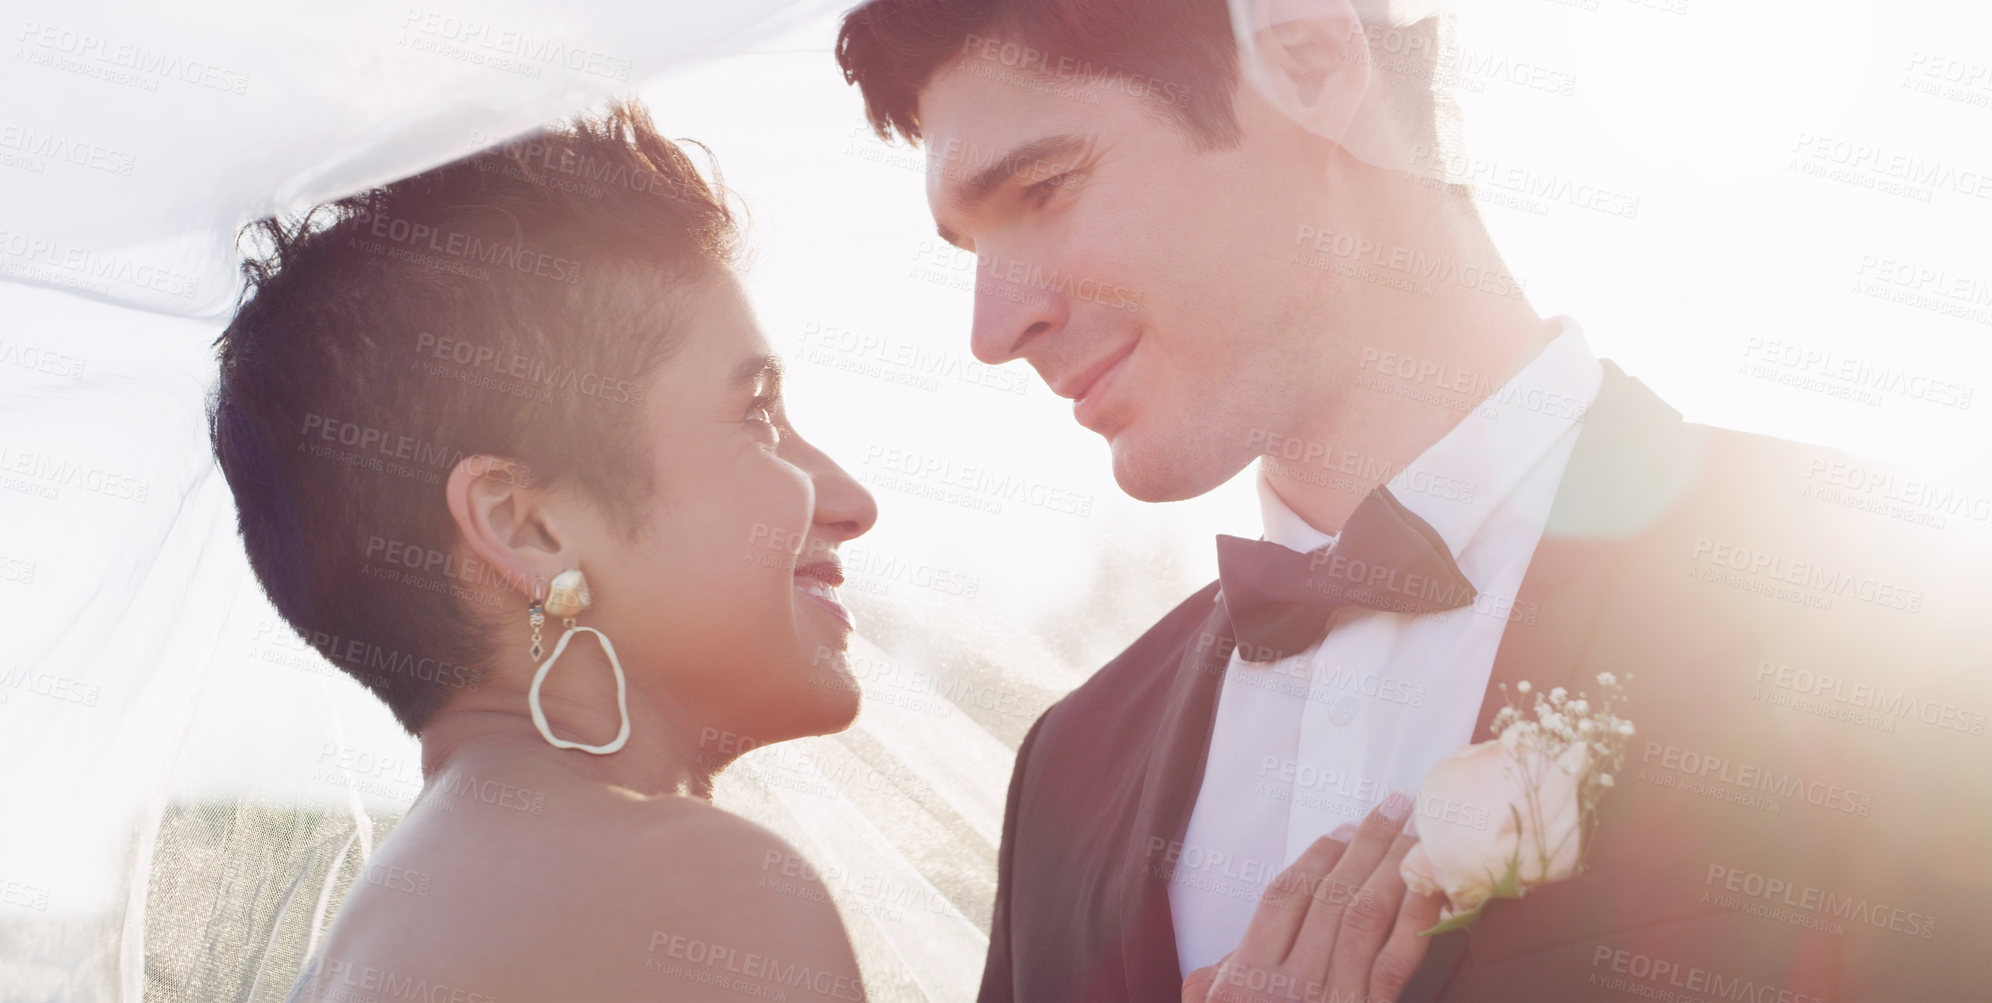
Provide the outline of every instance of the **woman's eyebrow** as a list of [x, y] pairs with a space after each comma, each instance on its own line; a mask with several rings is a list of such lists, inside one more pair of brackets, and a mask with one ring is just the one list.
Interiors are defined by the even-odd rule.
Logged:
[[753, 386], [765, 378], [770, 385], [770, 391], [778, 392], [784, 367], [779, 356], [764, 353], [744, 360], [735, 370], [727, 385], [731, 391]]

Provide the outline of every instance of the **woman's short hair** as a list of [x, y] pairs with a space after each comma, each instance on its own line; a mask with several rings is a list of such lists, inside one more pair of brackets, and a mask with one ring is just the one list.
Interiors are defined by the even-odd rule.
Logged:
[[216, 342], [220, 368], [209, 411], [212, 446], [235, 499], [250, 565], [281, 616], [315, 649], [378, 695], [412, 734], [457, 690], [475, 685], [492, 652], [484, 625], [493, 616], [525, 616], [525, 600], [491, 568], [457, 556], [458, 534], [444, 497], [452, 467], [467, 457], [497, 456], [489, 475], [579, 486], [630, 536], [654, 487], [642, 418], [648, 378], [675, 350], [701, 286], [732, 266], [738, 231], [723, 188], [702, 178], [682, 149], [659, 136], [640, 105], [620, 105], [296, 215], [259, 221], [245, 229], [247, 288], [234, 319]]

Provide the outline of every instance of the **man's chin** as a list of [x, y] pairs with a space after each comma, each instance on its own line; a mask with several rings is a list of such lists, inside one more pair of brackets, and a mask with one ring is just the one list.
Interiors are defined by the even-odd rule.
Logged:
[[1117, 484], [1123, 492], [1138, 501], [1153, 503], [1180, 501], [1198, 497], [1222, 485], [1251, 462], [1249, 455], [1225, 470], [1226, 464], [1213, 462], [1211, 458], [1197, 457], [1180, 448], [1160, 448], [1124, 431], [1110, 440], [1113, 473]]

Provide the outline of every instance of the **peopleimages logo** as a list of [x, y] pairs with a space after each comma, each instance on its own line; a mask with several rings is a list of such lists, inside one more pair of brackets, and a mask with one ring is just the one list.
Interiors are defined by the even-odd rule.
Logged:
[[493, 150], [502, 153], [502, 160], [483, 156], [474, 162], [479, 170], [500, 172], [509, 177], [526, 179], [522, 167], [543, 173], [536, 180], [547, 180], [545, 172], [562, 174], [577, 182], [575, 188], [592, 197], [600, 197], [602, 187], [625, 187], [637, 192], [669, 196], [675, 194], [675, 185], [661, 173], [602, 158], [583, 155], [534, 138], [510, 138], [471, 129], [465, 153], [472, 154]]
[[770, 986], [801, 990], [806, 989], [819, 996], [858, 1001], [865, 999], [862, 983], [848, 977], [802, 964], [662, 930], [653, 930], [644, 966], [646, 970], [737, 992], [750, 997], [787, 998], [777, 988], [771, 997]]
[[[304, 983], [323, 993], [324, 998], [356, 1001], [386, 998], [433, 1003], [497, 1003], [497, 997], [438, 982], [432, 983], [422, 976], [405, 974], [369, 965], [354, 966], [350, 961], [331, 959], [321, 973], [315, 960], [307, 970]], [[354, 990], [367, 990], [363, 996]]]
[[[252, 75], [208, 62], [150, 49], [137, 43], [125, 42], [87, 32], [28, 20], [16, 36], [16, 56], [27, 61], [81, 73], [86, 76], [102, 76], [124, 85], [137, 85], [148, 91], [157, 91], [156, 79], [173, 79], [237, 95], [245, 95]], [[130, 71], [123, 75], [108, 73], [110, 69]], [[69, 65], [55, 61], [63, 58], [75, 61]]]
[[[864, 333], [832, 324], [808, 322], [798, 340], [800, 357], [809, 362], [931, 392], [939, 390], [943, 381], [966, 383], [1022, 396], [1028, 388], [1028, 378], [1016, 369], [990, 366], [960, 354], [909, 341], [901, 341], [875, 333]], [[939, 245], [939, 241], [923, 242], [923, 252], [927, 244]], [[973, 269], [972, 257], [965, 264]]]
[[1951, 165], [1838, 137], [1799, 132], [1793, 145], [1794, 163], [1804, 171], [1891, 193], [1914, 194], [1919, 201], [1929, 201], [1930, 189], [1946, 189], [1971, 197], [1992, 199], [1992, 174], [1982, 170], [1960, 170]]
[[470, 262], [530, 274], [568, 284], [577, 284], [582, 267], [579, 262], [530, 249], [520, 244], [494, 243], [473, 235], [453, 231], [425, 223], [362, 209], [354, 214], [370, 236], [413, 249], [431, 252]]
[[1056, 56], [1050, 52], [1003, 38], [970, 33], [964, 36], [963, 53], [1008, 70], [1034, 73], [1054, 80], [1083, 85], [1102, 85], [1139, 99], [1155, 101], [1170, 106], [1188, 103], [1192, 92], [1189, 86], [1112, 67], [1101, 66], [1069, 56]]
[[1501, 297], [1519, 299], [1524, 295], [1524, 284], [1505, 271], [1351, 234], [1302, 223], [1297, 229], [1291, 261], [1322, 268], [1320, 256], [1329, 255], [1361, 263], [1410, 278], [1471, 289]]
[[[551, 365], [524, 353], [500, 351], [494, 347], [448, 336], [418, 331], [415, 350], [418, 357], [450, 363], [481, 374], [488, 373], [500, 381], [513, 379], [520, 388], [548, 391], [563, 390], [613, 403], [642, 405], [647, 387], [641, 383], [567, 366]], [[506, 384], [496, 381], [491, 388], [505, 390]]]
[[[1585, 983], [1648, 998], [1685, 1001], [1706, 997], [1755, 1003], [1826, 1003], [1826, 999], [1768, 983], [1762, 984], [1741, 976], [1727, 976], [1717, 971], [1601, 944], [1593, 950], [1592, 962], [1593, 972]], [[1675, 995], [1674, 989], [1697, 995], [1684, 997]]]
[[73, 140], [56, 133], [36, 130], [11, 123], [0, 124], [0, 150], [16, 151], [25, 159], [18, 162], [38, 174], [52, 161], [123, 176], [132, 176], [137, 162], [135, 155], [85, 141]]
[[1924, 592], [1860, 574], [1826, 568], [1816, 563], [1793, 560], [1786, 556], [1739, 546], [1707, 538], [1697, 538], [1690, 555], [1700, 570], [1704, 567], [1719, 572], [1726, 568], [1769, 582], [1786, 584], [1827, 596], [1849, 597], [1883, 607], [1913, 613], [1921, 612]]
[[1968, 411], [1975, 396], [1975, 387], [1953, 383], [1929, 373], [1913, 372], [1898, 365], [1883, 365], [1867, 359], [1839, 355], [1833, 352], [1779, 340], [1750, 336], [1742, 354], [1747, 358], [1742, 373], [1877, 404], [1882, 393]]
[[875, 444], [868, 449], [860, 480], [867, 484], [893, 488], [948, 501], [999, 515], [1005, 502], [1017, 502], [1035, 508], [1084, 518], [1090, 516], [1094, 497], [1047, 485], [1031, 478], [978, 465], [958, 464], [950, 457]]
[[1668, 771], [1688, 777], [1722, 783], [1731, 787], [1799, 800], [1812, 805], [1866, 817], [1871, 814], [1873, 799], [1871, 794], [1817, 780], [1808, 781], [1802, 775], [1729, 759], [1655, 741], [1646, 741], [1640, 761], [1642, 765], [1652, 764]]
[[472, 476], [504, 475], [517, 485], [531, 483], [531, 469], [515, 461], [467, 454], [463, 450], [434, 443], [400, 433], [316, 413], [305, 414], [297, 448], [321, 459], [332, 459], [343, 464], [438, 483], [442, 473], [470, 458]]
[[1420, 603], [1429, 603], [1437, 609], [1448, 609], [1469, 603], [1476, 591], [1469, 585], [1347, 557], [1330, 548], [1309, 553], [1308, 576], [1302, 588], [1331, 595], [1341, 595], [1355, 601], [1372, 598], [1382, 598], [1379, 593], [1387, 593]]
[[[21, 450], [7, 443], [0, 443], [0, 487], [53, 499], [57, 498], [62, 487], [73, 486], [87, 492], [136, 503], [145, 503], [149, 495], [150, 481], [40, 452]], [[18, 484], [11, 475], [19, 475], [24, 480]]]
[[[1936, 922], [1932, 915], [1872, 902], [1866, 899], [1721, 864], [1709, 864], [1703, 901], [1786, 923], [1838, 933], [1843, 932], [1834, 921], [1883, 929], [1923, 939], [1933, 939]], [[1753, 900], [1746, 902], [1734, 895]]]
[[1076, 300], [1094, 303], [1133, 314], [1141, 309], [1137, 293], [1130, 288], [1016, 259], [990, 253], [977, 256], [978, 273], [977, 292], [1002, 296], [1007, 287], [1058, 294]]
[[1855, 681], [1828, 673], [1820, 673], [1762, 659], [1755, 674], [1756, 682], [1786, 691], [1801, 699], [1789, 701], [1768, 701], [1827, 716], [1864, 723], [1866, 715], [1840, 714], [1802, 698], [1813, 697], [1854, 710], [1870, 712], [1882, 719], [1914, 719], [1930, 726], [1981, 736], [1986, 733], [1987, 714], [1863, 681]]
[[390, 676], [399, 676], [425, 683], [457, 689], [474, 688], [478, 677], [475, 669], [429, 656], [390, 648], [362, 639], [314, 629], [305, 633], [304, 641], [329, 661], [364, 680], [384, 684], [390, 682]]
[[410, 6], [402, 18], [400, 45], [511, 71], [530, 70], [525, 75], [538, 77], [543, 66], [557, 65], [576, 72], [622, 81], [631, 80], [633, 60], [584, 46], [567, 44], [560, 40], [504, 24], [462, 18], [447, 12]]
[[1859, 465], [1821, 458], [1811, 461], [1807, 476], [1832, 486], [1889, 502], [1897, 502], [1941, 515], [1960, 515], [1981, 522], [1992, 523], [1992, 494], [1976, 493], [1967, 488], [1924, 480], [1905, 478], [1899, 480], [1895, 471], [1883, 468], [1866, 468]]
[[[1366, 494], [1372, 485], [1390, 483], [1403, 476], [1402, 488], [1448, 501], [1471, 503], [1477, 491], [1477, 482], [1436, 472], [1422, 467], [1412, 468], [1397, 466], [1389, 459], [1338, 446], [1270, 432], [1264, 429], [1253, 429], [1247, 432], [1246, 445], [1267, 459], [1267, 472], [1273, 475], [1320, 484], [1331, 484], [1348, 492]], [[1319, 475], [1325, 475], [1349, 475], [1346, 479]]]
[[201, 293], [199, 279], [191, 275], [163, 268], [122, 255], [106, 253], [70, 244], [63, 240], [0, 229], [0, 274], [14, 275], [86, 289], [104, 289], [114, 286], [146, 290], [184, 299], [193, 299]]
[[1559, 203], [1629, 220], [1638, 218], [1641, 202], [1638, 196], [1567, 178], [1526, 165], [1439, 149], [1425, 144], [1414, 144], [1411, 149], [1413, 164], [1435, 168], [1448, 177], [1481, 189], [1492, 189], [1510, 193], [1522, 199], [1545, 203]]

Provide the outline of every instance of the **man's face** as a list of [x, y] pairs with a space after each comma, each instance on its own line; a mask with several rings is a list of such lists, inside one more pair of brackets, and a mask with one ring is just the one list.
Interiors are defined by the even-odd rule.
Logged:
[[971, 341], [974, 355], [991, 365], [1024, 358], [1058, 394], [1074, 400], [1074, 420], [1109, 440], [1118, 485], [1138, 500], [1163, 501], [1194, 497], [1226, 481], [1259, 454], [1266, 435], [1287, 429], [1317, 391], [1300, 374], [1318, 371], [1324, 332], [1310, 330], [1322, 277], [1302, 264], [1294, 237], [1301, 223], [1322, 224], [1308, 195], [1320, 187], [1319, 150], [1250, 96], [1236, 102], [1243, 138], [1230, 148], [1205, 152], [1163, 104], [1159, 86], [1144, 98], [1110, 82], [1086, 83], [1015, 73], [973, 48], [937, 72], [920, 96], [918, 111], [926, 148], [928, 200], [943, 238], [978, 255], [978, 275]]

